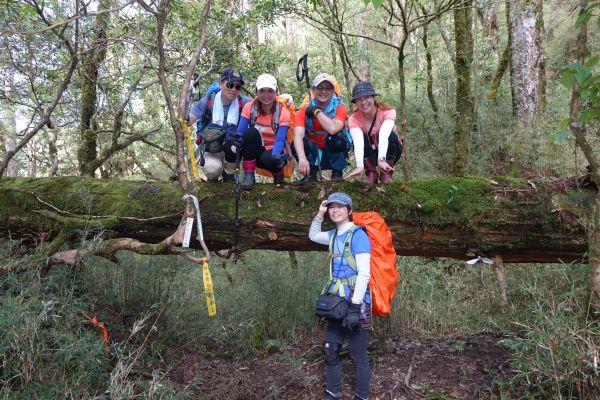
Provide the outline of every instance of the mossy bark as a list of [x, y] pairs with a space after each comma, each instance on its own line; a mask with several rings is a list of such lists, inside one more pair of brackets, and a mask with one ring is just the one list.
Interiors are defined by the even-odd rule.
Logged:
[[[107, 49], [107, 32], [110, 13], [103, 13], [96, 16], [92, 39], [89, 52], [83, 59], [81, 71], [81, 89], [80, 138], [80, 143], [77, 156], [78, 154], [79, 171], [81, 175], [94, 176], [95, 169], [89, 166], [97, 157], [97, 133], [94, 123], [94, 119], [96, 112], [97, 90], [99, 69], [105, 58]], [[111, 0], [100, 0], [98, 7], [98, 11], [104, 11], [110, 8]]]
[[498, 90], [501, 84], [503, 76], [508, 68], [510, 51], [510, 46], [507, 44], [503, 51], [502, 56], [492, 79], [490, 85], [487, 96], [490, 100], [495, 100], [497, 96]]
[[[309, 226], [324, 195], [339, 190], [349, 193], [355, 200], [356, 209], [362, 211], [374, 210], [382, 214], [393, 232], [394, 245], [399, 255], [403, 255], [465, 259], [480, 255], [500, 255], [505, 262], [549, 262], [581, 260], [588, 249], [586, 232], [580, 222], [593, 206], [595, 192], [577, 189], [577, 180], [536, 182], [535, 187], [524, 181], [507, 178], [466, 177], [462, 178], [443, 178], [377, 187], [357, 183], [325, 184], [321, 186], [287, 186], [280, 188], [267, 184], [257, 184], [253, 190], [242, 194], [239, 210], [241, 222], [239, 249], [269, 249], [283, 251], [322, 250], [322, 246], [310, 242], [307, 235]], [[28, 240], [42, 236], [49, 241], [65, 229], [90, 237], [115, 238], [130, 238], [147, 243], [158, 243], [176, 231], [185, 209], [179, 186], [173, 184], [93, 179], [76, 177], [53, 178], [3, 178], [0, 182], [0, 236]], [[211, 250], [233, 248], [235, 206], [233, 184], [199, 184], [197, 195], [200, 201], [205, 238]]]
[[453, 174], [459, 176], [465, 175], [467, 171], [467, 162], [469, 154], [469, 146], [470, 138], [473, 127], [474, 101], [472, 93], [471, 72], [473, 56], [472, 11], [472, 0], [463, 0], [454, 10], [455, 37], [456, 47], [456, 65], [455, 65], [457, 80], [456, 93], [456, 108], [455, 127], [453, 135], [453, 159], [452, 166]]

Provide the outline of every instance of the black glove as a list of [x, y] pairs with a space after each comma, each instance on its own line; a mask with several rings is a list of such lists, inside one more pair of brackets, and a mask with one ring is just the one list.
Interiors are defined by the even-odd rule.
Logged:
[[[240, 135], [234, 134], [230, 134], [232, 135], [227, 135], [224, 145], [226, 148], [230, 148], [231, 149], [233, 153], [237, 153], [242, 146], [243, 142], [243, 137]], [[235, 145], [235, 150], [231, 147]]]
[[342, 322], [342, 326], [346, 328], [351, 332], [352, 332], [360, 328], [360, 321], [359, 321], [361, 309], [361, 304], [356, 304], [349, 302], [349, 305], [347, 313], [343, 321]]
[[281, 169], [285, 166], [287, 162], [287, 158], [285, 154], [285, 153], [282, 152], [280, 155], [272, 157], [272, 161], [276, 169]]
[[319, 106], [308, 104], [305, 109], [305, 113], [306, 117], [311, 118], [315, 118], [315, 110], [320, 110]]

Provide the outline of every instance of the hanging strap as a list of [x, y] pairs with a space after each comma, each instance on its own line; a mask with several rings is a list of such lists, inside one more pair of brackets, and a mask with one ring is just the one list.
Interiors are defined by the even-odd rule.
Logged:
[[369, 144], [372, 149], [375, 150], [376, 148], [375, 139], [372, 143], [371, 140], [371, 133], [374, 127], [375, 122], [376, 122], [378, 111], [378, 106], [376, 106], [376, 112], [371, 124], [368, 132], [366, 136]]

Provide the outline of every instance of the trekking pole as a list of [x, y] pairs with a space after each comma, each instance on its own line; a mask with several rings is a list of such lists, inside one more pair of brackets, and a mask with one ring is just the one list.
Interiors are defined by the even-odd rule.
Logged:
[[234, 254], [233, 261], [235, 265], [239, 259], [238, 250], [238, 244], [241, 224], [239, 218], [239, 204], [241, 195], [239, 179], [240, 167], [241, 152], [241, 148], [238, 146], [236, 149], [236, 158], [235, 181], [235, 211], [234, 234]]
[[310, 88], [308, 65], [308, 54], [305, 54], [300, 58], [296, 67], [296, 76], [299, 83], [305, 80], [308, 94], [309, 100], [312, 99], [312, 94]]
[[[304, 54], [299, 60], [296, 69], [296, 77], [299, 83], [305, 80], [306, 84], [307, 92], [308, 92], [309, 104], [312, 97], [311, 87], [309, 79], [308, 62], [308, 54]], [[320, 165], [320, 151], [317, 146], [317, 153], [318, 151], [317, 157], [318, 165], [317, 163], [319, 179], [321, 181], [323, 180]]]

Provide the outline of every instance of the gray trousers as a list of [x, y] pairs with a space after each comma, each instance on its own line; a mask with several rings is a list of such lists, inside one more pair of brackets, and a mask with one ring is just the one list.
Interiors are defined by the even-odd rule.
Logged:
[[325, 336], [324, 351], [326, 359], [326, 364], [325, 374], [326, 380], [326, 390], [337, 395], [342, 393], [342, 364], [339, 354], [343, 342], [347, 337], [349, 353], [354, 365], [356, 379], [355, 394], [364, 399], [368, 398], [370, 380], [371, 376], [367, 351], [369, 340], [369, 329], [364, 329], [351, 332], [339, 323], [327, 322], [325, 329]]

